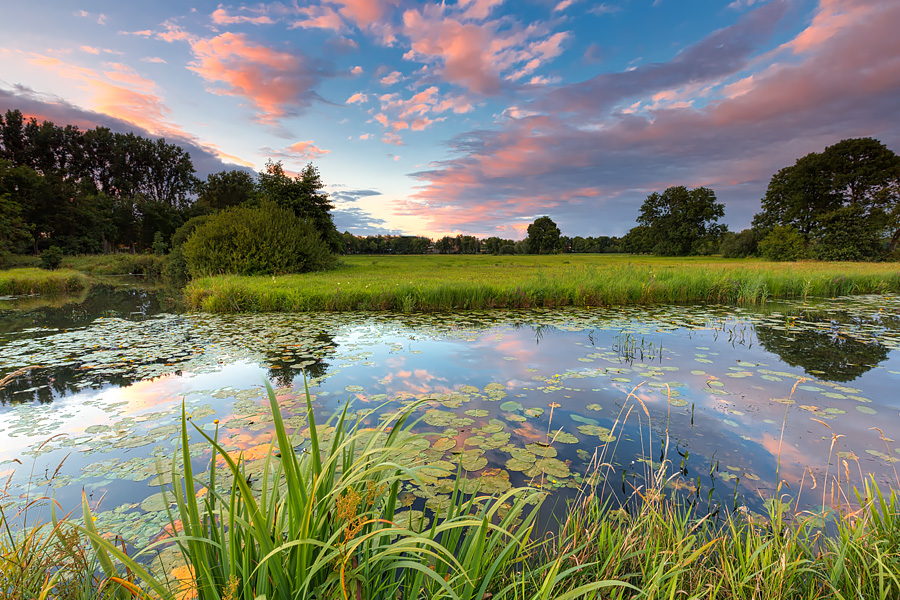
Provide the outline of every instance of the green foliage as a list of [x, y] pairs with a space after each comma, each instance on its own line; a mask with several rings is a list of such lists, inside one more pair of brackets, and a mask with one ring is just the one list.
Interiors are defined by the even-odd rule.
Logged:
[[160, 231], [156, 231], [154, 235], [152, 247], [154, 254], [158, 256], [161, 256], [165, 254], [168, 248], [168, 245], [165, 241], [163, 233]]
[[163, 274], [169, 285], [180, 288], [187, 284], [190, 279], [190, 275], [182, 248], [184, 244], [197, 228], [208, 221], [212, 215], [200, 215], [190, 219], [175, 231], [171, 239], [172, 248], [167, 260]]
[[803, 237], [795, 228], [787, 226], [777, 225], [770, 229], [768, 234], [759, 242], [758, 247], [759, 254], [763, 257], [773, 261], [794, 261], [806, 257], [806, 250]]
[[255, 198], [255, 188], [253, 177], [245, 171], [232, 170], [209, 174], [205, 182], [198, 184], [198, 203], [210, 209], [219, 210], [247, 203]]
[[558, 251], [561, 247], [560, 237], [561, 233], [555, 222], [548, 216], [542, 216], [529, 225], [527, 229], [527, 241], [529, 252], [537, 254], [550, 254]]
[[59, 268], [62, 262], [63, 256], [62, 249], [57, 246], [52, 246], [40, 254], [39, 267], [48, 270], [55, 270]]
[[715, 223], [724, 215], [724, 206], [716, 201], [715, 193], [711, 189], [702, 187], [689, 190], [683, 186], [669, 187], [661, 194], [657, 192], [649, 195], [641, 207], [641, 213], [637, 220], [639, 225], [648, 228], [635, 234], [635, 244], [640, 246], [641, 251], [649, 251], [662, 256], [684, 256], [692, 254], [710, 254], [718, 245], [719, 240], [726, 227]]
[[511, 255], [515, 254], [515, 246], [512, 244], [505, 244], [499, 247], [498, 255]]
[[866, 216], [862, 207], [856, 203], [829, 212], [821, 217], [819, 231], [813, 252], [816, 259], [832, 261], [864, 261], [879, 257], [882, 253], [882, 245], [877, 232], [871, 225], [871, 219]]
[[749, 229], [745, 229], [738, 233], [726, 232], [723, 234], [719, 248], [719, 252], [723, 258], [743, 258], [756, 255], [759, 241], [757, 230]]
[[188, 270], [192, 276], [228, 273], [247, 275], [297, 273], [327, 269], [335, 265], [335, 258], [311, 222], [295, 215], [292, 211], [265, 201], [259, 208], [233, 207], [211, 217], [198, 227], [181, 247]]
[[292, 178], [285, 173], [281, 162], [267, 161], [265, 169], [258, 174], [257, 187], [261, 200], [273, 202], [278, 206], [291, 211], [300, 218], [310, 222], [325, 243], [336, 253], [341, 251], [341, 237], [334, 225], [330, 211], [334, 208], [328, 199], [328, 194], [322, 191], [325, 186], [316, 167], [309, 162], [299, 175]]
[[[845, 139], [819, 153], [811, 153], [797, 160], [794, 165], [779, 170], [772, 178], [762, 202], [763, 211], [755, 216], [753, 226], [764, 234], [777, 225], [793, 227], [816, 248], [815, 256], [824, 260], [875, 259], [881, 254], [881, 245], [873, 240], [879, 240], [887, 233], [888, 252], [892, 252], [900, 241], [900, 157], [877, 140], [871, 138]], [[855, 242], [848, 234], [835, 229], [843, 221], [858, 238]]]
[[7, 255], [16, 251], [31, 240], [28, 225], [22, 217], [22, 210], [20, 205], [11, 199], [9, 194], [0, 193], [0, 262]]

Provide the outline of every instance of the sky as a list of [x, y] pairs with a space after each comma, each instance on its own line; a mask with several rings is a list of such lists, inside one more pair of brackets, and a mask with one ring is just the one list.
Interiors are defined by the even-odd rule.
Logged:
[[199, 176], [231, 168], [260, 170], [270, 158], [295, 173], [310, 161], [317, 166], [334, 203], [335, 225], [354, 234], [471, 235], [521, 239], [535, 218], [548, 214], [567, 236], [624, 235], [633, 225], [648, 194], [676, 185], [711, 187], [725, 207], [725, 222], [733, 232], [749, 226], [772, 175], [800, 157], [847, 138], [870, 136], [900, 151], [900, 0], [460, 0], [437, 3], [405, 0], [327, 0], [251, 3], [43, 0], [38, 4], [5, 2], [0, 29], [0, 111], [17, 108], [36, 119], [164, 137], [190, 151]]

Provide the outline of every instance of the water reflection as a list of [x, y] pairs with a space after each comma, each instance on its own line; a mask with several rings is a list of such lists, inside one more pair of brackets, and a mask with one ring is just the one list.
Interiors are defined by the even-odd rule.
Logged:
[[759, 342], [766, 350], [775, 354], [788, 365], [801, 368], [810, 376], [836, 382], [851, 382], [877, 366], [888, 358], [890, 350], [878, 341], [878, 333], [888, 321], [847, 315], [820, 316], [813, 314], [808, 314], [788, 319], [783, 326], [758, 325], [755, 332]]
[[[468, 479], [503, 485], [538, 485], [561, 495], [582, 489], [599, 463], [606, 465], [600, 488], [623, 499], [647, 482], [666, 459], [670, 493], [715, 510], [743, 505], [758, 512], [783, 479], [804, 507], [823, 504], [821, 493], [838, 460], [863, 473], [889, 478], [900, 455], [896, 442], [884, 442], [870, 428], [891, 423], [899, 408], [891, 393], [900, 381], [900, 325], [895, 318], [900, 300], [838, 301], [815, 310], [800, 306], [783, 306], [761, 313], [718, 307], [669, 307], [476, 312], [440, 315], [313, 314], [216, 316], [151, 314], [135, 318], [103, 317], [76, 327], [41, 328], [35, 321], [10, 329], [1, 341], [0, 374], [25, 365], [38, 354], [46, 366], [10, 387], [10, 398], [24, 392], [48, 405], [0, 407], [0, 464], [25, 455], [41, 462], [38, 471], [71, 451], [75, 457], [57, 479], [59, 498], [79, 498], [81, 486], [124, 503], [142, 499], [134, 487], [117, 488], [116, 480], [155, 481], [155, 460], [170, 459], [178, 433], [182, 401], [198, 426], [212, 432], [218, 419], [220, 440], [230, 452], [246, 451], [255, 457], [267, 451], [272, 421], [261, 383], [267, 377], [278, 389], [278, 401], [301, 446], [305, 427], [302, 372], [308, 377], [314, 408], [325, 418], [346, 408], [367, 427], [379, 423], [380, 413], [418, 402], [421, 485], [410, 482], [407, 491], [424, 502], [440, 503], [450, 474], [461, 464]], [[58, 431], [66, 434], [36, 450], [38, 445]], [[197, 445], [198, 469], [209, 454]]]

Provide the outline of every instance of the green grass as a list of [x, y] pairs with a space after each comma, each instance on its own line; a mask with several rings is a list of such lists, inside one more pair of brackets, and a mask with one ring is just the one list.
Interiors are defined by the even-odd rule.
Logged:
[[[297, 450], [281, 418], [275, 393], [269, 388], [275, 434], [259, 487], [251, 490], [244, 463], [196, 427], [213, 451], [207, 472], [192, 471], [188, 416], [183, 413], [181, 443], [172, 463], [171, 481], [177, 509], [170, 517], [175, 536], [128, 555], [115, 537], [98, 532], [85, 499], [82, 524], [54, 516], [53, 523], [14, 533], [0, 512], [0, 593], [3, 597], [76, 599], [187, 598], [193, 590], [201, 600], [314, 599], [318, 598], [515, 600], [560, 598], [777, 600], [810, 599], [896, 599], [900, 593], [900, 501], [893, 488], [885, 496], [872, 479], [865, 481], [854, 502], [831, 511], [832, 526], [827, 535], [821, 528], [822, 516], [790, 511], [789, 502], [771, 501], [767, 520], [750, 519], [738, 511], [714, 519], [666, 498], [673, 470], [667, 461], [647, 473], [623, 509], [601, 501], [598, 478], [589, 477], [561, 523], [552, 524], [546, 536], [532, 533], [542, 497], [532, 488], [514, 488], [501, 495], [463, 494], [458, 477], [447, 506], [431, 513], [431, 523], [419, 523], [398, 514], [400, 481], [415, 476], [419, 464], [407, 443], [416, 404], [384, 420], [375, 429], [359, 429], [340, 416], [327, 426], [316, 426], [307, 394], [310, 447]], [[164, 545], [177, 562], [151, 560]]]
[[13, 269], [0, 271], [0, 295], [22, 295], [37, 294], [52, 295], [69, 294], [83, 290], [89, 285], [88, 278], [80, 272], [70, 269], [62, 269], [50, 271], [34, 268], [17, 268]]
[[298, 275], [245, 277], [221, 276], [192, 280], [184, 290], [188, 307], [213, 312], [261, 312], [375, 310], [410, 311], [437, 311], [461, 309], [509, 308], [703, 302], [750, 305], [769, 299], [824, 297], [852, 294], [900, 292], [900, 265], [893, 263], [835, 263], [817, 262], [775, 263], [753, 259], [726, 259], [705, 257], [667, 258], [620, 255], [564, 255], [544, 256], [431, 255], [419, 256], [345, 256], [338, 270]]
[[118, 253], [119, 254], [111, 254], [67, 256], [63, 258], [62, 267], [79, 271], [92, 276], [115, 275], [144, 275], [150, 277], [160, 277], [165, 267], [166, 257], [149, 254]]

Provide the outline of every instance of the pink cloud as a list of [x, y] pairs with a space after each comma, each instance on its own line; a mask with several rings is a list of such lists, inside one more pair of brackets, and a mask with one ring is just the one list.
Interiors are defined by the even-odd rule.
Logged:
[[[515, 80], [530, 74], [562, 52], [562, 44], [569, 36], [568, 32], [559, 32], [548, 35], [542, 26], [522, 27], [516, 23], [512, 28], [502, 20], [475, 22], [468, 19], [465, 13], [454, 16], [441, 5], [430, 5], [419, 10], [410, 9], [403, 12], [403, 31], [410, 41], [410, 50], [403, 56], [408, 60], [415, 60], [436, 66], [439, 74], [446, 82], [463, 87], [478, 94], [495, 95], [502, 91], [502, 79]], [[465, 10], [469, 11], [479, 7], [484, 10], [494, 3], [471, 3]]]
[[392, 71], [389, 75], [385, 76], [380, 79], [380, 83], [383, 85], [392, 85], [397, 83], [401, 79], [402, 75], [399, 71]]
[[[245, 23], [257, 25], [273, 24], [275, 21], [269, 16], [264, 14], [257, 14], [256, 16], [240, 15], [231, 15], [220, 5], [211, 15], [212, 22], [218, 25], [222, 25], [241, 24]], [[247, 7], [240, 7], [242, 11], [254, 12], [261, 13], [261, 10], [248, 9]]]
[[396, 5], [396, 0], [333, 0], [329, 3], [339, 6], [338, 11], [343, 17], [352, 22], [361, 29], [367, 28], [380, 22], [385, 16], [389, 6]]
[[209, 82], [220, 85], [211, 89], [214, 93], [242, 97], [254, 104], [260, 121], [269, 122], [293, 113], [298, 109], [306, 107], [319, 97], [314, 90], [321, 75], [302, 54], [275, 49], [252, 42], [244, 35], [228, 32], [210, 39], [197, 39], [190, 42], [195, 58], [188, 68]]
[[345, 102], [346, 104], [363, 103], [368, 102], [368, 97], [366, 93], [357, 92], [350, 96]]
[[299, 7], [297, 12], [303, 17], [291, 24], [291, 28], [316, 28], [330, 30], [337, 32], [342, 32], [348, 29], [340, 15], [332, 7], [309, 5], [311, 6]]
[[351, 73], [354, 75], [359, 75], [363, 73], [363, 67], [362, 67], [358, 65], [356, 66], [355, 66], [351, 69]]
[[316, 160], [330, 153], [330, 150], [322, 149], [317, 146], [310, 140], [297, 142], [281, 150], [274, 150], [270, 148], [263, 148], [262, 152], [271, 157], [290, 159], [311, 160]]
[[[495, 128], [459, 135], [453, 144], [461, 154], [414, 175], [422, 184], [408, 202], [398, 204], [398, 212], [424, 217], [436, 229], [486, 234], [491, 225], [527, 222], [537, 214], [550, 214], [574, 235], [620, 234], [634, 225], [639, 206], [648, 193], [673, 185], [711, 185], [726, 204], [728, 221], [748, 224], [772, 174], [798, 157], [848, 137], [873, 136], [900, 150], [900, 123], [884, 116], [895, 113], [900, 92], [900, 3], [824, 0], [810, 27], [831, 31], [827, 36], [802, 31], [785, 48], [804, 48], [796, 60], [759, 66], [754, 73], [739, 72], [734, 66], [713, 69], [702, 81], [683, 77], [675, 88], [676, 73], [698, 72], [693, 60], [710, 69], [710, 54], [698, 52], [722, 34], [716, 33], [669, 61], [639, 74], [641, 85], [617, 90], [614, 78], [606, 100], [595, 98], [592, 109], [583, 99], [581, 84], [569, 85], [517, 113], [518, 118], [502, 122]], [[642, 107], [632, 115], [613, 110], [620, 98], [635, 94]], [[832, 31], [825, 15], [854, 15]], [[752, 34], [744, 27], [745, 55], [753, 51]], [[748, 17], [762, 28], [766, 12]], [[690, 100], [705, 94], [708, 100], [694, 108]], [[765, 5], [755, 11], [772, 10]]]

